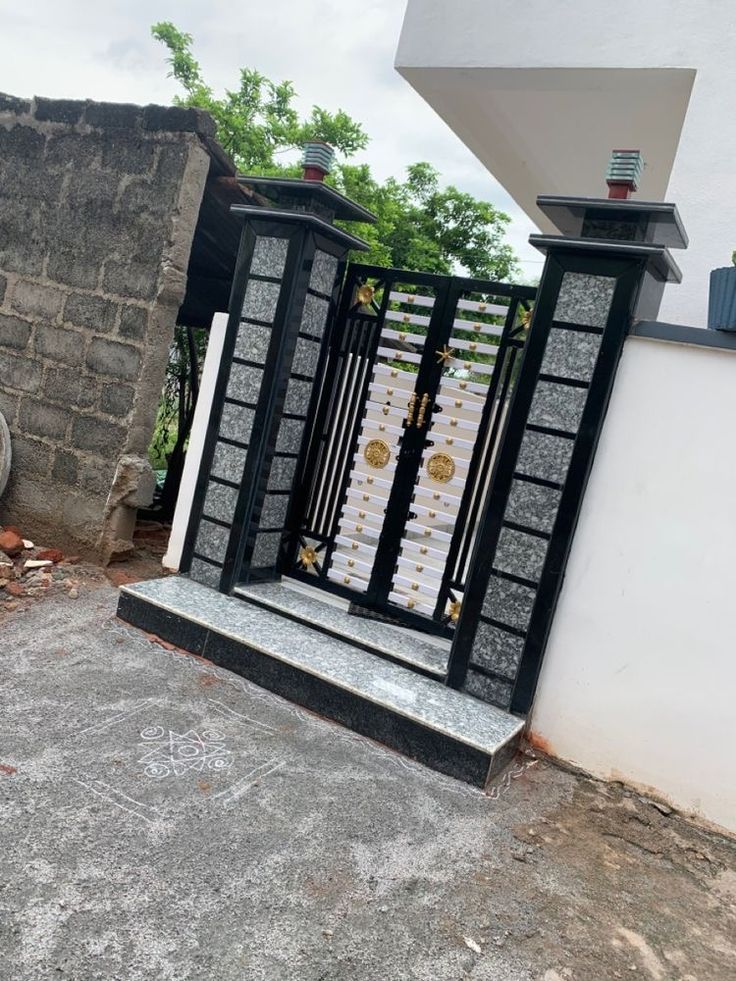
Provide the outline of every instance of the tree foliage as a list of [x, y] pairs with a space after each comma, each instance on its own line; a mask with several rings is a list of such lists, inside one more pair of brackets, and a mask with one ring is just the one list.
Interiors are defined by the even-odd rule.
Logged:
[[391, 177], [382, 183], [374, 178], [368, 165], [346, 162], [369, 143], [362, 126], [341, 109], [333, 113], [315, 105], [308, 116], [301, 119], [293, 104], [296, 93], [291, 81], [274, 82], [252, 68], [241, 68], [238, 87], [218, 98], [203, 77], [201, 68], [192, 53], [193, 38], [168, 21], [153, 25], [151, 34], [168, 48], [170, 73], [181, 85], [185, 95], [175, 97], [176, 104], [206, 109], [216, 121], [218, 139], [240, 170], [248, 174], [300, 176], [300, 167], [278, 161], [279, 155], [301, 148], [306, 141], [321, 140], [332, 145], [339, 156], [329, 180], [336, 188], [376, 214], [376, 225], [351, 225], [351, 230], [365, 238], [372, 248], [360, 260], [382, 265], [447, 274], [461, 269], [474, 277], [507, 280], [518, 272], [512, 248], [503, 241], [509, 217], [491, 205], [451, 186], [440, 187], [440, 173], [427, 162], [410, 165], [404, 182]]

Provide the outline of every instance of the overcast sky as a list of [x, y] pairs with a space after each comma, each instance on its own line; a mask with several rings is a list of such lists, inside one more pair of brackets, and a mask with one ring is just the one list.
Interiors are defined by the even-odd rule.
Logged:
[[393, 66], [406, 0], [263, 0], [237, 3], [232, 0], [95, 0], [0, 0], [0, 91], [22, 96], [38, 95], [142, 103], [169, 103], [178, 87], [167, 75], [164, 48], [150, 37], [150, 25], [168, 19], [195, 37], [195, 52], [208, 82], [217, 92], [236, 85], [239, 67], [252, 66], [275, 80], [291, 79], [299, 95], [299, 108], [307, 111], [315, 103], [331, 110], [344, 109], [363, 124], [371, 139], [370, 147], [353, 160], [365, 159], [378, 177], [401, 176], [407, 163], [426, 159], [440, 170], [442, 179], [505, 210], [513, 219], [508, 238], [523, 262], [525, 276], [539, 275], [542, 259], [525, 241], [534, 227], [506, 193], [444, 123], [397, 73]]

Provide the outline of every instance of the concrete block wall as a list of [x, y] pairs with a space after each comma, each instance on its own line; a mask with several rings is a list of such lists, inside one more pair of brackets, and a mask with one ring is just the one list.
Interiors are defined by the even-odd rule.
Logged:
[[5, 416], [13, 439], [14, 463], [9, 485], [0, 502], [0, 522], [20, 524], [31, 534], [52, 533], [84, 549], [108, 554], [124, 546], [135, 504], [141, 503], [136, 473], [146, 479], [144, 461], [152, 432], [177, 313], [185, 292], [187, 265], [210, 160], [202, 141], [215, 133], [212, 119], [200, 110], [43, 99], [26, 100], [0, 95], [0, 410]]

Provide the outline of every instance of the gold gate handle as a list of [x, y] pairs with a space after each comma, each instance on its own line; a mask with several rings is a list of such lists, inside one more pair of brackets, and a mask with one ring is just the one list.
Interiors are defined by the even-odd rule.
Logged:
[[416, 424], [416, 428], [422, 428], [424, 423], [425, 415], [429, 398], [428, 392], [422, 396]]
[[415, 406], [416, 400], [416, 393], [414, 392], [410, 397], [408, 403], [408, 409], [406, 419], [406, 429], [411, 428], [413, 423]]

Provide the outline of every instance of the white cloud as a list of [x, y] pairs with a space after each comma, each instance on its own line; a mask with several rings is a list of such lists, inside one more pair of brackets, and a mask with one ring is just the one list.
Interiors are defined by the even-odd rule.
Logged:
[[168, 77], [164, 49], [149, 36], [151, 23], [169, 19], [194, 36], [196, 55], [210, 84], [217, 90], [236, 86], [239, 67], [249, 65], [276, 79], [290, 78], [298, 89], [300, 109], [308, 110], [312, 103], [345, 110], [363, 123], [372, 141], [364, 156], [378, 177], [401, 176], [407, 164], [420, 159], [428, 160], [441, 171], [444, 181], [494, 203], [513, 217], [508, 238], [524, 261], [525, 274], [536, 275], [541, 269], [540, 257], [525, 241], [534, 227], [495, 180], [392, 67], [405, 5], [397, 0], [269, 0], [265, 3], [232, 4], [231, 0], [161, 0], [94, 3], [89, 0], [31, 0], [24, 8], [9, 0], [0, 0], [3, 29], [0, 39], [0, 89], [16, 95], [38, 95], [143, 103], [169, 103], [178, 86]]

